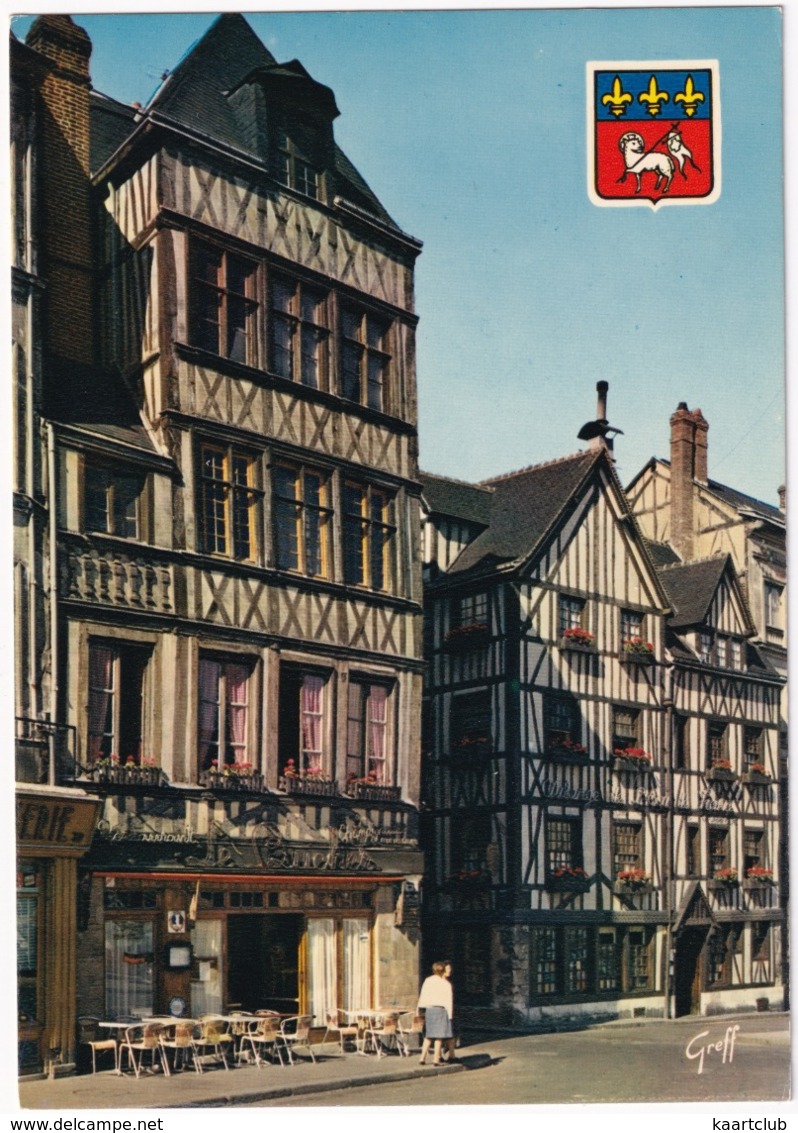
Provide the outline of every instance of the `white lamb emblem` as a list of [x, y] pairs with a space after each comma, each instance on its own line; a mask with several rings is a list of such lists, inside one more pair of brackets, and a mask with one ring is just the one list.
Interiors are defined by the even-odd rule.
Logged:
[[638, 132], [627, 132], [619, 140], [618, 144], [624, 158], [626, 168], [620, 180], [625, 181], [627, 173], [633, 173], [636, 179], [636, 193], [640, 193], [642, 174], [653, 173], [656, 179], [654, 187], [655, 191], [662, 187], [662, 192], [666, 193], [670, 186], [674, 171], [674, 161], [666, 154], [651, 150], [646, 152], [644, 139]]

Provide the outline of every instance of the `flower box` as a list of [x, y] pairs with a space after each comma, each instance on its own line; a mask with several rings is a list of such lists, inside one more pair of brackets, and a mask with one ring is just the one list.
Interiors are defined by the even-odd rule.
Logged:
[[490, 631], [488, 625], [483, 623], [476, 623], [467, 625], [457, 626], [449, 630], [444, 639], [444, 649], [449, 652], [463, 652], [484, 647], [490, 641]]
[[632, 637], [622, 643], [620, 657], [623, 662], [634, 664], [641, 664], [645, 665], [654, 663], [655, 657], [653, 644], [645, 641], [640, 637]]
[[738, 778], [737, 774], [729, 767], [718, 765], [714, 765], [708, 769], [706, 775], [708, 780], [718, 782], [735, 782]]
[[649, 652], [645, 651], [639, 652], [622, 650], [619, 656], [620, 663], [631, 666], [649, 666], [655, 664], [655, 657], [653, 651]]
[[223, 790], [244, 793], [262, 793], [264, 789], [264, 782], [262, 774], [251, 772], [243, 773], [228, 771], [209, 770], [202, 773], [200, 779], [201, 785], [212, 790]]
[[453, 757], [473, 756], [481, 756], [490, 754], [492, 750], [492, 746], [490, 738], [486, 736], [476, 736], [474, 737], [465, 737], [454, 743], [451, 749], [451, 753]]
[[766, 772], [750, 768], [743, 774], [743, 782], [750, 786], [758, 785], [761, 786], [770, 786], [774, 781]]
[[293, 774], [281, 776], [279, 784], [281, 790], [294, 796], [337, 797], [340, 793], [337, 781], [317, 776], [310, 776]]
[[744, 890], [756, 890], [769, 889], [774, 883], [773, 870], [762, 867], [751, 867], [746, 873], [743, 883]]
[[401, 797], [401, 787], [393, 785], [355, 781], [347, 783], [347, 794], [355, 799], [382, 802], [400, 801]]
[[165, 776], [161, 768], [150, 764], [123, 764], [116, 762], [101, 762], [94, 765], [90, 772], [96, 782], [124, 785], [160, 786], [165, 780]]
[[710, 889], [721, 889], [725, 887], [731, 888], [736, 887], [739, 883], [739, 877], [737, 869], [733, 868], [716, 870], [709, 883]]
[[595, 652], [596, 646], [593, 634], [588, 631], [577, 628], [572, 628], [564, 632], [559, 641], [559, 645], [562, 650], [572, 650], [586, 652]]
[[651, 892], [652, 888], [651, 878], [641, 869], [629, 869], [620, 871], [616, 877], [613, 888], [616, 894], [625, 896]]
[[615, 749], [613, 753], [614, 761], [614, 770], [621, 772], [648, 773], [652, 770], [652, 756], [640, 748], [628, 748], [626, 749]]
[[545, 747], [545, 758], [553, 762], [578, 764], [587, 762], [589, 754], [585, 746], [577, 743], [554, 743]]
[[589, 890], [591, 883], [585, 871], [575, 867], [571, 869], [553, 871], [547, 875], [545, 886], [547, 890], [554, 892], [568, 892], [583, 893]]

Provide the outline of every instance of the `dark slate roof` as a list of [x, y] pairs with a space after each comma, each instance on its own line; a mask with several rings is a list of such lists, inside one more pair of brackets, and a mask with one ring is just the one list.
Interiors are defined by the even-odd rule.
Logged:
[[527, 557], [554, 523], [571, 497], [590, 472], [603, 450], [593, 450], [528, 468], [483, 483], [477, 486], [493, 490], [489, 527], [466, 547], [449, 570], [449, 575], [477, 569], [481, 572], [503, 562], [508, 563]]
[[727, 554], [686, 563], [681, 563], [660, 567], [657, 573], [675, 611], [668, 620], [670, 627], [676, 629], [696, 625], [704, 621], [722, 576], [731, 560]]
[[674, 549], [670, 544], [656, 542], [646, 539], [644, 541], [650, 557], [653, 563], [656, 568], [681, 562], [680, 558]]
[[132, 131], [137, 111], [132, 107], [93, 91], [90, 100], [90, 164], [93, 171], [99, 169], [125, 141]]
[[[289, 81], [311, 80], [305, 68], [296, 60], [279, 65], [240, 13], [224, 13], [217, 18], [203, 37], [191, 47], [157, 90], [143, 112], [224, 144], [261, 163], [263, 157], [253, 149], [252, 131], [244, 131], [236, 106], [227, 95], [246, 80], [259, 74]], [[334, 150], [335, 167], [331, 171], [332, 195], [342, 197], [389, 227], [400, 230], [361, 175], [336, 144]], [[103, 105], [96, 96], [93, 102], [92, 129], [97, 131], [97, 138], [92, 140], [92, 167], [96, 172], [116, 151], [133, 129], [136, 111], [129, 107], [126, 124], [119, 105]], [[324, 96], [333, 115], [337, 114], [332, 90], [315, 83], [320, 97]]]
[[420, 471], [418, 478], [421, 483], [424, 500], [430, 512], [444, 515], [485, 527], [489, 524], [492, 493], [486, 488]]
[[757, 517], [781, 526], [785, 525], [785, 515], [778, 507], [766, 503], [714, 480], [710, 479], [708, 483], [708, 489], [741, 512], [751, 512]]
[[62, 365], [59, 371], [58, 388], [49, 387], [47, 396], [49, 414], [56, 422], [84, 428], [95, 434], [151, 452], [157, 451], [144, 427], [132, 393], [119, 377]]

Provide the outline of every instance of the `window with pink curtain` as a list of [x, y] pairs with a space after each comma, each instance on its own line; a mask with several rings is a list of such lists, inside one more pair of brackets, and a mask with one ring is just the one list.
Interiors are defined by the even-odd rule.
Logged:
[[88, 756], [90, 764], [101, 758], [108, 758], [113, 752], [113, 671], [114, 653], [111, 648], [90, 642], [89, 651], [89, 697], [88, 712], [89, 722]]
[[248, 746], [247, 737], [248, 685], [250, 670], [246, 665], [201, 658], [199, 664], [199, 718], [198, 722], [199, 764], [201, 770], [206, 770], [215, 765], [221, 768], [226, 764], [247, 762]]
[[322, 677], [303, 673], [300, 691], [300, 706], [302, 745], [301, 760], [301, 772], [322, 770], [323, 752], [323, 697], [324, 681]]
[[368, 773], [372, 774], [378, 783], [387, 783], [386, 738], [387, 712], [388, 689], [381, 685], [371, 685], [369, 689], [368, 702], [367, 767]]

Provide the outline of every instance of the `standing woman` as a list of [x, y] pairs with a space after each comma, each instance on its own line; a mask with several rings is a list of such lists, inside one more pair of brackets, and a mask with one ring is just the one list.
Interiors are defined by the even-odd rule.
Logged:
[[418, 1004], [418, 1010], [425, 1009], [425, 1035], [421, 1049], [420, 1064], [424, 1066], [430, 1046], [434, 1043], [433, 1066], [441, 1065], [441, 1049], [443, 1040], [452, 1040], [453, 992], [448, 977], [451, 973], [451, 964], [446, 961], [437, 961], [432, 966], [432, 974], [426, 978], [421, 988]]

